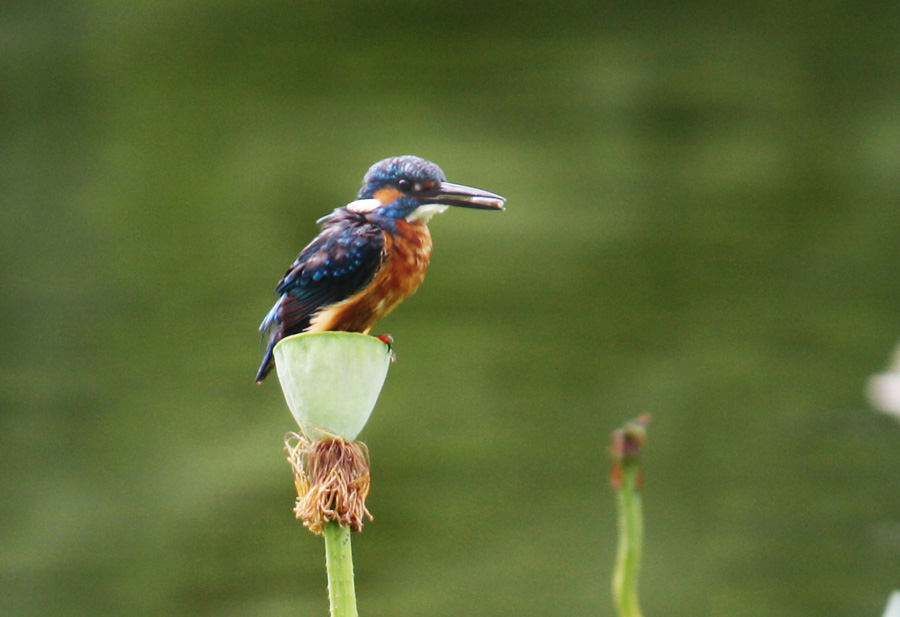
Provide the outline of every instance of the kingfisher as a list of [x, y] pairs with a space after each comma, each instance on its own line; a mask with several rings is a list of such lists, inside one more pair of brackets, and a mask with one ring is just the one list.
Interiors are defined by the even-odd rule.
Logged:
[[[364, 177], [356, 199], [318, 220], [321, 231], [300, 253], [277, 285], [275, 292], [279, 297], [258, 328], [268, 339], [267, 348], [256, 377], [256, 383], [262, 383], [274, 365], [273, 352], [275, 346], [283, 337], [306, 332], [341, 331], [369, 333], [373, 326], [416, 290], [423, 281], [432, 251], [432, 239], [427, 224], [431, 217], [453, 206], [490, 210], [505, 210], [505, 198], [488, 191], [448, 182], [440, 166], [416, 156], [406, 155], [382, 160], [372, 165]], [[389, 345], [389, 337], [380, 337]]]

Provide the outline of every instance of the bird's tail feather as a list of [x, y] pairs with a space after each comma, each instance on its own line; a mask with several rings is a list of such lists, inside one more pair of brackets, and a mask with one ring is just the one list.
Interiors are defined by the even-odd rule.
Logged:
[[273, 351], [274, 349], [274, 340], [268, 346], [264, 357], [257, 373], [255, 380], [257, 384], [261, 384], [271, 371], [274, 365]]
[[273, 350], [275, 345], [279, 339], [276, 329], [276, 324], [280, 323], [279, 313], [284, 297], [282, 296], [275, 303], [264, 318], [258, 329], [262, 332], [261, 341], [267, 339], [267, 345], [265, 354], [255, 379], [257, 384], [261, 384], [272, 369], [274, 364], [273, 355]]

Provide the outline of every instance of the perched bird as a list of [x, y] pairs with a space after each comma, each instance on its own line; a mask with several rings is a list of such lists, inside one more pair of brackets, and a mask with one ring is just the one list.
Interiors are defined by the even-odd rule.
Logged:
[[356, 200], [319, 219], [321, 231], [300, 253], [274, 290], [280, 297], [261, 323], [260, 330], [268, 336], [268, 345], [256, 378], [260, 384], [273, 368], [273, 347], [284, 337], [303, 332], [346, 331], [368, 333], [374, 324], [415, 291], [424, 279], [432, 248], [432, 239], [426, 223], [434, 215], [452, 206], [503, 211], [505, 199], [494, 193], [448, 182], [440, 166], [416, 156], [401, 156], [383, 160], [373, 165], [366, 174]]

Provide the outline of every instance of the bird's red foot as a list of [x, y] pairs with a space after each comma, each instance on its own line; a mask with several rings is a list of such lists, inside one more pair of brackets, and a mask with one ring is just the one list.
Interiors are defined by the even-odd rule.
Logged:
[[391, 362], [396, 361], [396, 354], [392, 348], [394, 341], [393, 337], [389, 334], [384, 334], [375, 336], [384, 343], [388, 348], [391, 352]]

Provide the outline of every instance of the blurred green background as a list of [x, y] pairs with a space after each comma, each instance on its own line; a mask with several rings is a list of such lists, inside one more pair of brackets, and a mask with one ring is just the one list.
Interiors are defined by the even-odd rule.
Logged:
[[293, 488], [281, 438], [294, 428], [276, 381], [252, 384], [260, 353], [257, 330], [281, 273], [316, 231], [314, 220], [351, 200], [368, 165], [386, 156], [415, 153], [441, 164], [451, 179], [508, 196], [507, 213], [454, 211], [432, 220], [436, 251], [424, 288], [375, 329], [394, 334], [398, 357], [364, 437], [372, 452], [374, 521], [353, 542], [362, 615], [612, 615], [609, 585], [615, 542], [614, 502], [607, 485], [606, 446], [611, 429], [642, 412], [654, 414], [646, 458], [646, 554], [641, 596], [647, 616], [877, 616], [900, 577], [900, 427], [868, 407], [862, 392], [868, 375], [881, 369], [900, 334], [900, 5], [893, 2], [641, 2], [618, 6], [589, 2], [261, 2], [178, 0], [170, 2], [10, 2], [0, 9], [0, 475], [0, 615], [326, 616], [323, 545], [292, 518]]

